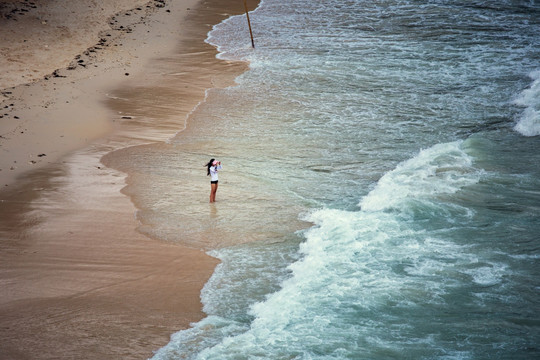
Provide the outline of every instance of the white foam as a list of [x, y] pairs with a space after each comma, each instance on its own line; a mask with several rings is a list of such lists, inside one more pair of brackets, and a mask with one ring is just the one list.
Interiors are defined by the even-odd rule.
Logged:
[[469, 274], [473, 279], [476, 284], [484, 286], [489, 286], [493, 285], [498, 284], [502, 281], [503, 276], [507, 273], [507, 266], [503, 264], [489, 264], [489, 266], [484, 266], [466, 271], [465, 273]]
[[520, 96], [514, 101], [514, 104], [525, 107], [525, 109], [514, 128], [514, 130], [525, 136], [535, 136], [540, 135], [540, 70], [532, 72], [529, 76], [534, 80], [530, 87], [521, 92]]
[[[292, 276], [283, 282], [280, 290], [252, 305], [249, 313], [254, 318], [248, 331], [226, 338], [214, 347], [203, 350], [197, 358], [210, 359], [219, 354], [226, 354], [231, 359], [246, 353], [253, 354], [271, 352], [273, 357], [279, 358], [280, 344], [286, 344], [288, 354], [301, 354], [322, 344], [338, 349], [344, 331], [364, 340], [376, 347], [392, 347], [383, 334], [373, 329], [383, 328], [384, 319], [377, 320], [372, 317], [363, 321], [360, 313], [370, 314], [387, 308], [389, 301], [399, 308], [410, 309], [423, 304], [444, 304], [446, 291], [460, 281], [462, 273], [455, 268], [476, 260], [468, 252], [468, 248], [433, 236], [423, 230], [415, 230], [395, 214], [378, 211], [347, 211], [332, 209], [321, 209], [310, 214], [307, 219], [318, 225], [305, 232], [306, 241], [300, 247], [303, 258], [289, 266]], [[399, 192], [426, 198], [443, 193], [458, 191], [462, 186], [475, 182], [479, 176], [472, 167], [472, 160], [461, 148], [461, 142], [437, 145], [421, 152], [418, 156], [401, 164], [384, 179], [382, 185], [374, 189], [366, 198], [377, 198], [382, 193], [398, 188]], [[343, 308], [355, 308], [355, 325], [342, 323]], [[392, 206], [408, 206], [407, 202], [391, 198]], [[414, 189], [414, 182], [405, 181], [406, 176], [416, 180], [418, 189]], [[481, 281], [483, 273], [479, 272], [474, 279]], [[396, 267], [403, 267], [403, 271], [397, 271]]]
[[479, 180], [480, 172], [472, 167], [472, 159], [462, 148], [462, 140], [450, 143], [438, 144], [428, 149], [420, 151], [418, 155], [400, 164], [392, 171], [384, 175], [373, 190], [358, 203], [364, 211], [377, 211], [402, 207], [405, 201], [422, 201], [428, 198], [443, 194], [451, 194], [468, 185], [474, 184]]
[[[467, 141], [440, 144], [423, 150], [382, 177], [376, 186], [360, 203], [362, 211], [345, 211], [325, 208], [310, 214], [308, 219], [317, 225], [305, 233], [306, 241], [300, 245], [301, 259], [289, 267], [290, 272], [280, 278], [281, 289], [269, 280], [268, 267], [252, 266], [260, 262], [276, 265], [269, 253], [261, 254], [266, 259], [250, 262], [254, 252], [247, 251], [228, 262], [220, 250], [222, 262], [201, 295], [209, 317], [172, 340], [172, 348], [185, 348], [169, 358], [184, 357], [206, 359], [265, 358], [338, 359], [397, 353], [407, 348], [403, 344], [421, 344], [433, 356], [444, 353], [440, 358], [473, 358], [472, 353], [452, 349], [434, 335], [411, 331], [416, 326], [430, 325], [431, 317], [422, 318], [428, 309], [452, 309], [456, 289], [497, 285], [503, 280], [504, 266], [482, 259], [468, 243], [460, 227], [474, 216], [474, 210], [466, 208], [460, 196], [448, 196], [478, 182], [483, 172], [474, 167], [471, 142]], [[460, 41], [445, 41], [448, 58], [441, 63], [435, 61], [439, 50], [422, 46], [432, 41], [403, 43], [399, 40], [385, 41], [373, 33], [347, 37], [346, 28], [355, 29], [359, 22], [356, 16], [343, 23], [344, 16], [355, 12], [338, 11], [339, 27], [328, 21], [326, 29], [310, 30], [309, 21], [324, 25], [330, 17], [325, 13], [335, 7], [317, 3], [319, 14], [309, 6], [314, 3], [306, 0], [287, 7], [278, 1], [269, 2], [286, 13], [266, 10], [268, 21], [257, 23], [257, 14], [253, 18], [257, 50], [251, 50], [245, 15], [231, 18], [213, 29], [206, 41], [218, 47], [220, 58], [251, 61], [251, 71], [238, 78], [239, 88], [251, 86], [249, 95], [264, 91], [268, 98], [257, 108], [265, 111], [253, 114], [257, 129], [266, 129], [278, 138], [276, 129], [284, 123], [275, 120], [276, 127], [264, 128], [262, 119], [287, 116], [290, 123], [295, 122], [291, 138], [285, 137], [287, 147], [300, 139], [316, 139], [301, 148], [315, 154], [319, 150], [317, 140], [322, 139], [320, 147], [330, 154], [316, 172], [337, 181], [327, 181], [333, 187], [346, 176], [354, 191], [345, 194], [358, 194], [358, 174], [362, 171], [366, 183], [379, 176], [388, 159], [453, 136], [448, 130], [458, 126], [470, 128], [481, 120], [471, 111], [479, 101], [479, 96], [496, 93], [481, 78], [484, 72], [495, 73], [499, 63], [512, 63], [507, 60], [491, 64], [489, 57], [503, 53], [488, 46], [464, 50]], [[357, 12], [376, 20], [359, 26], [384, 31], [379, 19], [388, 9], [372, 3], [352, 2], [363, 8]], [[301, 157], [296, 153], [297, 158], [279, 157], [281, 166], [291, 160], [296, 166], [286, 177], [289, 184], [297, 177], [303, 183], [316, 184], [297, 174]], [[339, 165], [352, 163], [339, 157], [350, 154], [359, 170], [339, 172]], [[287, 97], [295, 106], [274, 108], [273, 100]], [[205, 332], [214, 339], [192, 349], [189, 345], [201, 341]], [[257, 286], [269, 289], [267, 282], [272, 284], [271, 296], [263, 296]], [[421, 222], [402, 215], [422, 211]], [[246, 308], [250, 310], [239, 322], [235, 315]], [[329, 189], [318, 188], [317, 192], [330, 199]], [[318, 202], [329, 207], [353, 208], [323, 202]], [[280, 21], [275, 23], [270, 18], [274, 12]], [[419, 105], [432, 100], [428, 109]], [[401, 55], [397, 66], [393, 54]], [[394, 143], [386, 143], [381, 139], [395, 139]], [[288, 81], [277, 81], [278, 74]], [[255, 277], [242, 269], [251, 269]], [[443, 323], [440, 332], [447, 331]]]
[[[231, 60], [250, 61], [254, 51], [251, 44], [249, 30], [245, 14], [241, 14], [230, 17], [218, 24], [214, 25], [212, 29], [208, 34], [205, 42], [217, 48], [218, 52], [217, 58], [224, 60]], [[262, 0], [256, 10], [250, 12], [250, 16], [252, 23], [263, 4]], [[255, 37], [257, 34], [258, 28], [254, 28]]]

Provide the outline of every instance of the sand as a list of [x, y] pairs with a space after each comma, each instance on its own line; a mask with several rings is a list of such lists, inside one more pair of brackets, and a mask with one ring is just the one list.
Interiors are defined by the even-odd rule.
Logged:
[[[0, 60], [1, 112], [0, 117], [0, 355], [0, 359], [145, 359], [168, 341], [170, 335], [203, 317], [199, 293], [218, 262], [199, 248], [181, 246], [145, 237], [136, 231], [135, 206], [120, 192], [125, 184], [125, 175], [103, 165], [100, 160], [107, 153], [127, 146], [164, 141], [183, 128], [189, 112], [203, 99], [205, 88], [227, 85], [245, 66], [215, 60], [215, 49], [202, 42], [211, 26], [227, 16], [243, 11], [243, 3], [223, 0], [198, 1], [193, 0], [147, 1], [128, 0], [44, 1], [0, 1]], [[110, 94], [137, 91], [140, 85], [157, 84], [151, 93], [159, 106], [140, 109], [128, 103], [121, 108], [110, 107]], [[170, 75], [174, 70], [174, 85], [164, 86], [159, 77]]]

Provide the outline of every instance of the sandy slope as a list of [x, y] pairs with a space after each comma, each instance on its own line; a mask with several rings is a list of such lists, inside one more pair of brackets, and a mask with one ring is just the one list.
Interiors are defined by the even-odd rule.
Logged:
[[[90, 0], [34, 1], [1, 1], [0, 40], [0, 82], [2, 89], [0, 120], [0, 339], [0, 359], [138, 359], [150, 357], [153, 351], [166, 344], [170, 334], [203, 316], [198, 293], [214, 269], [216, 261], [199, 250], [161, 242], [138, 234], [133, 204], [120, 191], [124, 184], [124, 174], [105, 167], [99, 160], [109, 151], [142, 142], [161, 141], [179, 129], [191, 109], [204, 98], [204, 89], [225, 82], [244, 68], [233, 64], [219, 64], [215, 59], [215, 50], [203, 42], [207, 31], [229, 14], [243, 11], [242, 3], [223, 0], [118, 1]], [[149, 111], [142, 115], [152, 118], [149, 128], [125, 124], [119, 110], [107, 106], [108, 93], [120, 89], [129, 92], [161, 74], [152, 70], [155, 58], [163, 58], [175, 68], [175, 80], [168, 91], [177, 102], [158, 116]], [[166, 125], [159, 125], [160, 119], [168, 119]]]

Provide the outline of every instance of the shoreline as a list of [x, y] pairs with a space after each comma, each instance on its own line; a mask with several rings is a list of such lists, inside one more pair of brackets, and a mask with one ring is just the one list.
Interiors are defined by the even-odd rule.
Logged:
[[[0, 138], [4, 161], [8, 150], [15, 169], [1, 171], [0, 228], [1, 243], [0, 280], [3, 289], [0, 301], [0, 333], [3, 339], [0, 351], [5, 359], [82, 357], [86, 359], [117, 358], [146, 358], [169, 341], [169, 336], [203, 317], [200, 301], [200, 290], [212, 273], [217, 261], [200, 250], [151, 239], [137, 232], [134, 205], [122, 192], [126, 175], [102, 165], [100, 157], [112, 151], [130, 146], [163, 141], [177, 133], [192, 109], [203, 100], [206, 88], [228, 85], [244, 68], [244, 64], [231, 64], [215, 59], [216, 50], [203, 41], [211, 27], [207, 20], [220, 20], [243, 11], [242, 3], [231, 11], [224, 0], [201, 1], [184, 0], [166, 3], [129, 32], [131, 40], [121, 36], [115, 39], [121, 46], [109, 45], [110, 52], [74, 70], [61, 69], [49, 77], [9, 89], [7, 111], [20, 122], [2, 122], [2, 135], [7, 126], [12, 126], [13, 138]], [[174, 81], [186, 88], [179, 101], [161, 113], [145, 117], [129, 106], [114, 107], [110, 100], [120, 93], [134, 91], [164, 69], [155, 69], [156, 57], [173, 63], [183, 57], [184, 74], [174, 75]], [[211, 66], [193, 55], [202, 48], [214, 58]], [[156, 38], [162, 51], [148, 51], [144, 57], [136, 50], [156, 49]], [[168, 28], [171, 18], [176, 19], [175, 32]], [[191, 18], [201, 26], [194, 30]], [[205, 29], [202, 39], [194, 34]], [[89, 64], [98, 66], [89, 70]]]

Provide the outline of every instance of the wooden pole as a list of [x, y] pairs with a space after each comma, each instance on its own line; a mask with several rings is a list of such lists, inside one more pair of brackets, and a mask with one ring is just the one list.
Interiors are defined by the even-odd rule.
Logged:
[[252, 46], [252, 48], [255, 48], [253, 35], [251, 26], [249, 17], [247, 4], [247, 0], [244, 0], [244, 4], [246, 13], [247, 20], [250, 33], [251, 40]]

